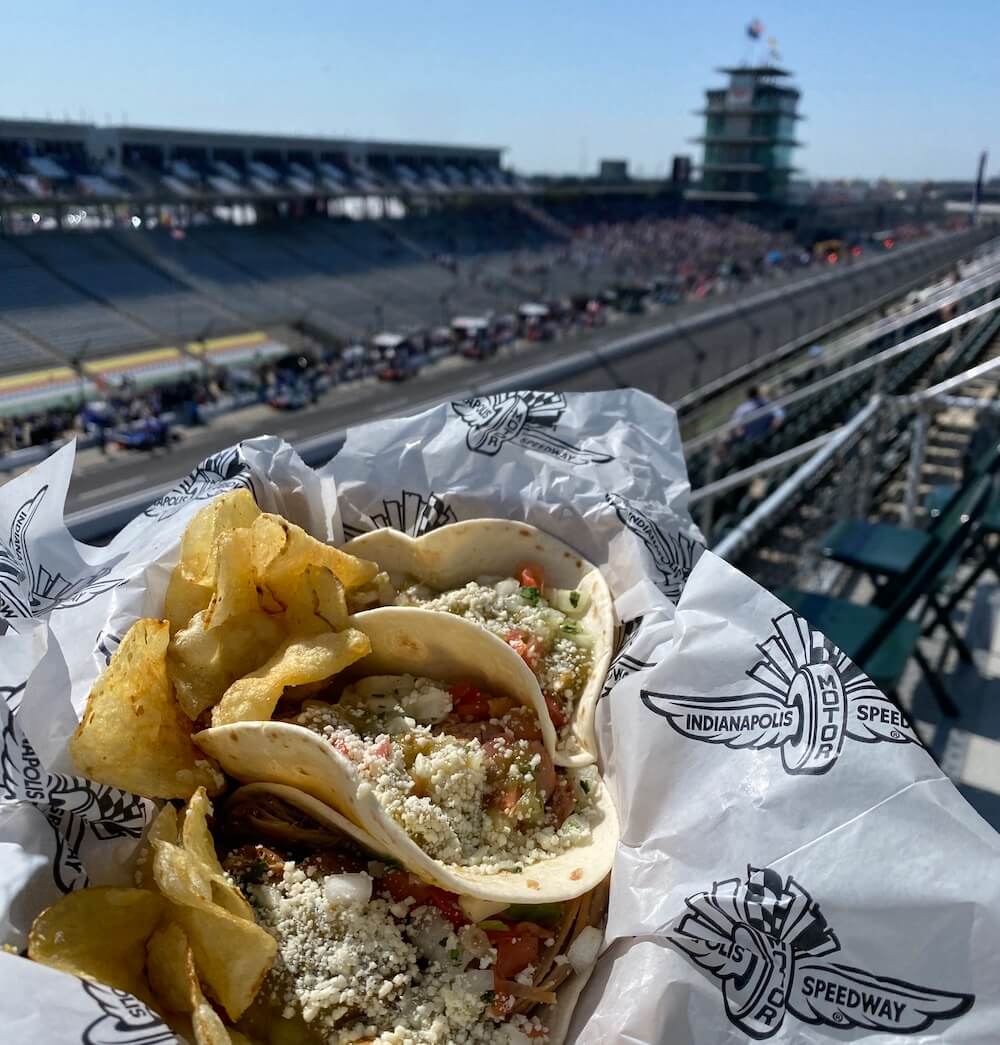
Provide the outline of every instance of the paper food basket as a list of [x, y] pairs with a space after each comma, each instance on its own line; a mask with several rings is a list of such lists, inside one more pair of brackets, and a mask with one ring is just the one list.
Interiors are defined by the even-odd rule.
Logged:
[[[622, 820], [603, 954], [575, 1012], [571, 1041], [724, 1045], [747, 1042], [1000, 1042], [1000, 839], [948, 782], [897, 710], [837, 648], [763, 589], [705, 549], [687, 510], [688, 485], [676, 417], [668, 407], [637, 391], [575, 395], [522, 391], [445, 404], [412, 417], [358, 426], [331, 462], [314, 472], [279, 438], [258, 437], [213, 455], [101, 548], [76, 543], [62, 521], [75, 448], [67, 447], [3, 487], [0, 503], [0, 753], [0, 941], [19, 951], [35, 914], [67, 891], [89, 884], [126, 884], [153, 803], [76, 777], [65, 750], [93, 682], [131, 623], [140, 616], [157, 616], [185, 524], [208, 498], [245, 486], [264, 510], [279, 511], [324, 540], [336, 542], [385, 525], [419, 535], [453, 521], [488, 516], [525, 520], [561, 538], [602, 568], [615, 596], [621, 635], [598, 712], [600, 756]], [[0, 952], [0, 1039], [15, 1042], [155, 1045], [176, 1040], [157, 1017], [130, 996]]]

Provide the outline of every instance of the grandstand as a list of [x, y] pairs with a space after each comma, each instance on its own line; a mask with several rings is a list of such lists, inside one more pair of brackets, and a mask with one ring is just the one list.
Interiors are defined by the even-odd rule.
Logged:
[[421, 194], [444, 197], [454, 193], [492, 195], [516, 191], [523, 183], [500, 166], [502, 150], [495, 148], [317, 138], [127, 126], [112, 126], [33, 120], [1, 120], [0, 125], [0, 199], [9, 215], [19, 205], [50, 206], [87, 201], [96, 205], [173, 203], [193, 207], [208, 202], [256, 201], [265, 207], [272, 203], [373, 195], [383, 196]]
[[[41, 422], [5, 463], [16, 468], [59, 440], [80, 402], [126, 383], [130, 393], [162, 385], [155, 401], [171, 423], [212, 375], [245, 369], [262, 375], [277, 359], [323, 358], [301, 389], [292, 426], [268, 412], [265, 382], [218, 389], [199, 419], [219, 429], [189, 429], [171, 457], [141, 473], [124, 457], [87, 460], [85, 481], [75, 487], [73, 524], [82, 537], [101, 536], [143, 507], [163, 482], [250, 425], [284, 432], [312, 463], [328, 458], [341, 435], [334, 426], [390, 410], [370, 368], [350, 376], [343, 394], [319, 403], [320, 394], [336, 389], [332, 366], [361, 346], [417, 346], [424, 356], [458, 316], [490, 330], [529, 307], [560, 346], [532, 360], [523, 341], [476, 369], [427, 367], [392, 409], [410, 409], [443, 397], [531, 385], [573, 390], [633, 384], [678, 405], [691, 477], [693, 510], [712, 546], [823, 629], [919, 722], [943, 758], [948, 716], [963, 709], [956, 693], [955, 655], [969, 671], [961, 614], [974, 615], [968, 598], [991, 568], [996, 513], [988, 486], [997, 461], [993, 413], [1000, 381], [1000, 264], [989, 228], [951, 229], [915, 224], [877, 242], [843, 233], [865, 256], [830, 264], [781, 231], [686, 210], [677, 196], [607, 191], [545, 193], [502, 169], [501, 150], [20, 123], [0, 129], [0, 334], [0, 412], [73, 404], [58, 421]], [[765, 377], [784, 420], [755, 439], [742, 439], [729, 415], [747, 383]], [[877, 570], [919, 544], [927, 558], [895, 575]], [[617, 335], [583, 325], [591, 306], [621, 326]], [[153, 399], [123, 403], [136, 426]], [[238, 407], [250, 420], [217, 420]]]

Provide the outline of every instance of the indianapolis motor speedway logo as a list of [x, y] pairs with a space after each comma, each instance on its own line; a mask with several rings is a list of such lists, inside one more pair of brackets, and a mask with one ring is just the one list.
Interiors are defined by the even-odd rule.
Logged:
[[563, 394], [551, 392], [515, 392], [481, 396], [452, 403], [453, 410], [467, 426], [466, 443], [470, 451], [494, 457], [507, 442], [574, 465], [604, 463], [613, 460], [611, 455], [584, 449], [558, 438], [554, 433], [559, 421], [568, 406]]
[[95, 983], [81, 981], [81, 985], [87, 994], [99, 1007], [101, 1014], [84, 1030], [81, 1045], [169, 1045], [175, 1045], [179, 1040], [164, 1022], [144, 1004], [125, 991]]
[[645, 546], [652, 558], [661, 579], [657, 585], [664, 594], [674, 602], [678, 599], [703, 546], [683, 533], [665, 534], [653, 520], [618, 494], [610, 493], [605, 496], [613, 507], [619, 519]]
[[642, 691], [641, 700], [652, 711], [666, 719], [673, 729], [686, 738], [736, 749], [778, 748], [786, 773], [821, 775], [832, 769], [847, 742], [915, 744], [921, 743], [901, 711], [836, 647], [791, 610], [773, 619], [774, 634], [756, 647], [763, 656], [746, 674], [760, 688], [754, 693], [730, 697], [688, 696]]
[[24, 684], [14, 687], [0, 686], [0, 800], [29, 802], [37, 807], [53, 832], [55, 848], [51, 871], [55, 886], [64, 893], [89, 885], [89, 880], [80, 857], [81, 846], [89, 833], [99, 840], [127, 837], [139, 839], [147, 822], [149, 806], [143, 799], [114, 787], [96, 784], [80, 778], [49, 772], [44, 766], [16, 721], [15, 713], [24, 689]]
[[84, 604], [120, 584], [120, 579], [109, 577], [112, 566], [107, 565], [68, 580], [60, 571], [53, 572], [42, 562], [34, 561], [30, 538], [32, 525], [48, 491], [48, 485], [43, 485], [33, 496], [19, 506], [13, 516], [7, 541], [0, 540], [0, 618], [28, 618], [41, 616], [55, 610]]
[[[351, 539], [371, 530], [386, 528], [399, 530], [413, 537], [420, 537], [441, 527], [459, 521], [456, 513], [442, 498], [432, 492], [425, 497], [414, 491], [403, 490], [397, 500], [383, 499], [381, 512], [375, 511], [368, 516], [372, 525], [344, 525], [345, 538]], [[363, 519], [365, 514], [358, 513]]]
[[971, 1010], [976, 996], [925, 987], [830, 960], [842, 947], [812, 898], [792, 876], [784, 878], [775, 870], [748, 868], [746, 881], [735, 878], [713, 883], [712, 889], [686, 898], [686, 912], [667, 933], [667, 939], [720, 984], [728, 1020], [753, 1039], [762, 1040], [775, 1036], [789, 1013], [805, 1023], [845, 1030], [856, 1028], [915, 1035], [940, 1021], [954, 1019]]
[[143, 514], [161, 521], [171, 518], [186, 505], [194, 501], [209, 500], [223, 493], [243, 488], [249, 490], [255, 497], [250, 469], [243, 457], [241, 449], [238, 445], [211, 455], [194, 468], [177, 486], [147, 508]]
[[616, 652], [611, 662], [601, 694], [601, 699], [607, 696], [618, 683], [636, 672], [653, 666], [653, 662], [646, 661], [634, 655], [630, 651], [640, 631], [643, 619], [639, 616], [624, 623]]

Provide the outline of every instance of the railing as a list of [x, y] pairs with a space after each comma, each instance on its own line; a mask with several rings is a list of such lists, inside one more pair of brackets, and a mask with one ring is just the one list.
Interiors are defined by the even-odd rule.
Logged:
[[[960, 329], [1000, 308], [1000, 298], [986, 303], [852, 365], [840, 369], [829, 376], [779, 398], [737, 421], [729, 421], [687, 442], [686, 449], [691, 452], [712, 444], [741, 426], [771, 415], [776, 407], [787, 408], [858, 374], [881, 367], [921, 345], [949, 333]], [[951, 304], [957, 303], [976, 292], [1000, 285], [1000, 265], [987, 276], [957, 285], [953, 292], [943, 296], [932, 304], [897, 320], [882, 321], [863, 331], [846, 339], [836, 357], [826, 362], [831, 364], [866, 347], [871, 343]]]
[[[903, 525], [913, 525], [916, 517], [930, 418], [934, 412], [954, 407], [1000, 412], [1000, 400], [950, 395], [975, 380], [1000, 371], [1000, 357], [996, 357], [920, 392], [898, 397], [873, 396], [866, 407], [842, 428], [813, 440], [799, 449], [805, 451], [807, 446], [814, 451], [807, 461], [790, 476], [734, 529], [713, 548], [719, 556], [732, 560], [737, 558], [758, 540], [763, 532], [773, 527], [788, 505], [801, 497], [827, 474], [835, 461], [872, 432], [880, 418], [891, 416], [897, 422], [910, 417], [907, 443], [909, 447], [904, 493]], [[787, 465], [789, 455], [780, 455], [730, 478], [730, 489], [757, 477], [772, 473]], [[692, 493], [692, 502], [696, 503], [720, 491], [708, 488]]]
[[[657, 346], [672, 337], [745, 313], [749, 306], [760, 307], [787, 296], [789, 288], [781, 286], [756, 294], [750, 298], [616, 339], [598, 349], [589, 348], [485, 382], [470, 381], [449, 390], [448, 397], [459, 398], [503, 392], [526, 387], [550, 387], [599, 366], [604, 366]], [[115, 532], [174, 485], [165, 485], [73, 513], [67, 517], [67, 525], [79, 540], [94, 540]], [[330, 459], [343, 444], [347, 428], [338, 428], [321, 435], [298, 442], [295, 447], [307, 464], [318, 465]], [[921, 253], [945, 241], [937, 240], [915, 244], [886, 259], [872, 259], [853, 265], [854, 273], [865, 267], [904, 257], [906, 249]], [[844, 272], [832, 272], [797, 281], [794, 285], [795, 290], [850, 278], [851, 268]], [[409, 405], [409, 411], [418, 412], [441, 402], [441, 393]], [[956, 287], [951, 299], [957, 300], [972, 291]], [[929, 309], [940, 309], [946, 301], [936, 301]], [[903, 291], [897, 288], [892, 295], [898, 297]], [[910, 285], [920, 282], [915, 276]]]

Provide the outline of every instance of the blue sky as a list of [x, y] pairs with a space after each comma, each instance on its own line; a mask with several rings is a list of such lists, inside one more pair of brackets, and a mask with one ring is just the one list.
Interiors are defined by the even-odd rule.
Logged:
[[634, 169], [650, 175], [666, 168], [673, 153], [697, 151], [686, 139], [698, 133], [697, 109], [705, 87], [721, 82], [713, 68], [740, 60], [746, 52], [744, 26], [753, 16], [762, 19], [803, 91], [801, 166], [811, 176], [971, 177], [979, 150], [991, 149], [993, 171], [1000, 165], [1000, 74], [997, 70], [1000, 6], [997, 0], [964, 0], [951, 4], [914, 0], [839, 0], [833, 3], [648, 0], [463, 0], [380, 0], [367, 4], [322, 0], [49, 0], [5, 4], [0, 29], [0, 115], [81, 119], [211, 128], [285, 131], [509, 146], [508, 158], [519, 170], [577, 172], [604, 157], [628, 157]]

